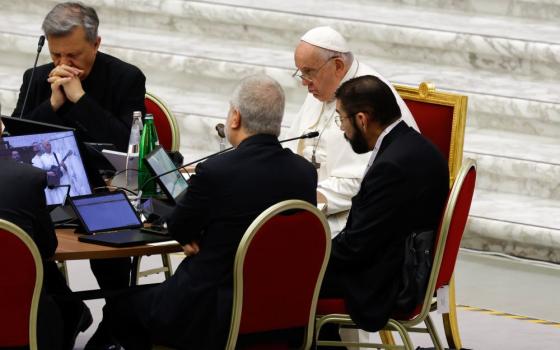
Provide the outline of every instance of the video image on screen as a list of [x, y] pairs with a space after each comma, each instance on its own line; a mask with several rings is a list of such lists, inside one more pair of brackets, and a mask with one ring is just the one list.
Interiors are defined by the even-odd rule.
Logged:
[[50, 188], [45, 189], [47, 205], [55, 205], [63, 203], [68, 189], [66, 185], [70, 186], [69, 195], [73, 196], [91, 194], [91, 190], [73, 131], [58, 132], [4, 137], [0, 145], [0, 159], [11, 159], [18, 162], [30, 164], [45, 171], [47, 175], [47, 181]]

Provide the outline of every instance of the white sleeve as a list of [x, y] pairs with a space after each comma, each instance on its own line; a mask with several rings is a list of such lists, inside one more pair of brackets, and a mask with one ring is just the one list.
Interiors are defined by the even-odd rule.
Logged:
[[327, 176], [318, 183], [318, 191], [325, 195], [328, 201], [327, 210], [327, 214], [332, 214], [350, 209], [352, 197], [357, 194], [371, 153], [358, 154], [353, 151], [349, 143], [344, 138], [343, 133], [336, 125], [325, 132], [324, 138], [327, 143]]

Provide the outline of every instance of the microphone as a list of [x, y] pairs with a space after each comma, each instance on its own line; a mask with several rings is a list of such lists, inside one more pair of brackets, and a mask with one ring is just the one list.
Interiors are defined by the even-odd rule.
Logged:
[[217, 132], [220, 138], [225, 138], [225, 133], [224, 129], [225, 127], [223, 123], [218, 123], [217, 125], [216, 123], [215, 129]]
[[225, 142], [225, 131], [224, 129], [225, 127], [223, 123], [218, 123], [217, 125], [216, 123], [215, 130], [217, 131], [218, 135], [220, 138], [219, 144], [220, 150], [224, 150], [226, 145]]
[[45, 36], [41, 35], [39, 38], [36, 57], [35, 56], [35, 60], [31, 73], [31, 77], [30, 77], [23, 103], [19, 118], [21, 119], [23, 115], [25, 108], [28, 96], [33, 79], [34, 72], [36, 68], [39, 56], [45, 42]]
[[[194, 164], [198, 163], [207, 159], [229, 151], [235, 147], [231, 147], [227, 148], [211, 154], [204, 157], [188, 163], [184, 164], [179, 167], [173, 169], [151, 177], [146, 180], [139, 188], [138, 195], [140, 197], [145, 186], [150, 182], [162, 176], [175, 172]], [[319, 136], [319, 132], [315, 131], [314, 132], [310, 132], [297, 137], [286, 139], [279, 141], [279, 143], [282, 143], [299, 139], [314, 138]]]

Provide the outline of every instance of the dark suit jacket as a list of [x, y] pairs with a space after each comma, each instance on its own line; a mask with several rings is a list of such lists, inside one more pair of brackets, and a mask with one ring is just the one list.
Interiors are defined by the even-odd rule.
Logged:
[[[159, 287], [137, 299], [138, 315], [156, 343], [182, 348], [197, 349], [223, 349], [229, 327], [232, 303], [233, 271], [234, 258], [239, 243], [246, 229], [259, 214], [272, 205], [284, 200], [299, 199], [316, 204], [317, 173], [313, 166], [303, 158], [280, 146], [276, 137], [268, 135], [255, 135], [245, 140], [233, 151], [211, 158], [197, 166], [196, 175], [192, 176], [188, 190], [178, 203], [177, 207], [168, 223], [169, 232], [182, 244], [199, 240], [200, 250], [199, 254], [185, 259], [172, 277]], [[287, 247], [298, 242], [287, 242]]]
[[372, 165], [365, 175], [358, 193], [352, 200], [352, 205], [345, 229], [333, 239], [331, 255], [325, 283], [330, 283], [334, 279], [341, 284], [351, 317], [361, 328], [370, 331], [375, 331], [383, 327], [394, 310], [395, 299], [401, 285], [405, 238], [415, 230], [426, 229], [437, 229], [442, 211], [447, 197], [449, 181], [447, 163], [435, 146], [402, 121], [384, 138], [376, 158]]
[[46, 172], [27, 164], [18, 163], [11, 160], [0, 160], [0, 218], [14, 223], [32, 237], [40, 252], [44, 261], [49, 258], [54, 254], [57, 244], [57, 240], [52, 222], [46, 207], [46, 201], [44, 191], [47, 184]]
[[[36, 68], [24, 113], [24, 118], [54, 124], [76, 128], [81, 141], [90, 142], [113, 143], [119, 151], [126, 151], [132, 122], [132, 115], [135, 110], [145, 112], [144, 100], [145, 94], [145, 77], [137, 67], [98, 51], [92, 70], [86, 79], [82, 81], [82, 86], [86, 94], [75, 104], [68, 101], [55, 113], [50, 105], [51, 88], [47, 81], [48, 75], [54, 67], [53, 63], [46, 64]], [[19, 117], [23, 104], [25, 93], [30, 83], [31, 69], [28, 69], [24, 74], [17, 105], [11, 116]]]

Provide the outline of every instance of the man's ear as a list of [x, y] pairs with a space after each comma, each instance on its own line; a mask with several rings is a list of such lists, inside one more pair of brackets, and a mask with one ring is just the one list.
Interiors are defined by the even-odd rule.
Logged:
[[98, 36], [94, 44], [95, 50], [97, 51], [99, 49], [101, 41], [101, 37], [99, 36]]
[[239, 129], [241, 126], [241, 116], [239, 110], [238, 110], [235, 108], [233, 108], [230, 121], [230, 127], [233, 129]]
[[356, 126], [360, 129], [364, 131], [365, 131], [367, 127], [371, 124], [371, 122], [368, 117], [366, 113], [362, 112], [358, 112], [356, 115]]
[[335, 68], [336, 75], [341, 77], [342, 78], [346, 72], [345, 71], [346, 65], [343, 59], [339, 57], [334, 58]]

